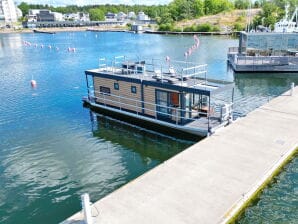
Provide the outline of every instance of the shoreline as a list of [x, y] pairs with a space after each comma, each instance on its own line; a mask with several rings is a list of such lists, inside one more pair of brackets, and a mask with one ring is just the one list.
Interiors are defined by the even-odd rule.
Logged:
[[[13, 29], [0, 29], [0, 34], [21, 33], [33, 33], [34, 29], [41, 31], [50, 32], [79, 32], [83, 31], [104, 32], [120, 32], [118, 31], [127, 32], [133, 32], [124, 27], [106, 27], [108, 26], [100, 27], [95, 27], [86, 26], [82, 27], [63, 27], [41, 28], [33, 28]], [[192, 35], [196, 34], [201, 35], [228, 35], [228, 36], [237, 34], [237, 32], [184, 32], [162, 31], [157, 31], [147, 30], [142, 33], [150, 34], [171, 35]]]
[[[53, 32], [71, 32], [90, 31], [93, 29], [94, 29], [94, 31], [107, 31], [119, 30], [119, 27], [95, 27], [97, 28], [89, 27], [51, 27], [53, 28], [32, 28], [14, 29], [7, 29], [9, 28], [4, 29], [0, 29], [0, 34], [20, 33], [33, 33], [33, 30], [35, 29], [40, 31]], [[125, 30], [124, 28], [123, 30]]]

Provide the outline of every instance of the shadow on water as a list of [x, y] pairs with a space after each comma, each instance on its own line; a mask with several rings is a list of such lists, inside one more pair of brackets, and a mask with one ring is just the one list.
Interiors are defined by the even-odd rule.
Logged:
[[298, 85], [298, 73], [234, 73], [234, 79], [235, 83], [242, 95], [250, 95], [253, 93], [258, 94], [256, 93], [266, 94], [270, 96], [276, 96], [281, 94], [285, 91], [289, 89], [292, 82]]
[[282, 94], [290, 89], [292, 83], [298, 84], [298, 73], [234, 73], [235, 90], [234, 107], [234, 113], [240, 116], [244, 116], [252, 111], [257, 108], [265, 104], [274, 98]]
[[110, 117], [95, 113], [90, 110], [90, 117], [92, 125], [92, 131], [94, 136], [119, 145], [128, 150], [132, 150], [140, 155], [142, 159], [148, 159], [148, 158], [162, 162], [170, 158], [178, 153], [183, 149], [195, 143], [194, 141], [188, 141], [179, 139], [148, 130], [125, 122], [114, 119]]

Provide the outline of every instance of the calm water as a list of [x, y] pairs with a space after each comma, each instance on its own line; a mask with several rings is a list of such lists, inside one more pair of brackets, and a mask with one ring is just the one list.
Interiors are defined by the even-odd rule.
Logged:
[[[0, 205], [0, 223], [57, 223], [80, 209], [79, 196], [85, 192], [89, 192], [93, 202], [181, 151], [193, 143], [161, 135], [131, 126], [94, 114], [82, 107], [81, 96], [86, 96], [84, 70], [97, 67], [99, 57], [111, 57], [121, 55], [144, 58], [164, 58], [168, 55], [173, 59], [183, 60], [184, 51], [193, 44], [193, 38], [180, 36], [140, 35], [119, 33], [66, 32], [54, 35], [34, 34], [21, 34], [0, 35]], [[237, 45], [237, 40], [221, 37], [200, 37], [201, 47], [189, 60], [209, 64], [209, 75], [214, 78], [236, 81], [235, 109], [239, 115], [243, 115], [288, 89], [292, 81], [298, 82], [298, 76], [292, 75], [285, 79], [282, 74], [270, 77], [247, 74], [234, 76], [232, 72], [227, 71], [226, 54], [228, 47]], [[295, 159], [281, 175], [280, 182], [288, 187], [287, 193], [273, 188], [278, 184], [273, 184], [269, 189], [269, 196], [264, 194], [258, 204], [248, 210], [242, 222], [257, 222], [259, 207], [270, 216], [281, 211], [275, 201], [293, 204], [295, 209], [295, 202], [293, 198], [283, 196], [290, 191], [297, 195], [297, 183], [293, 178], [297, 177], [297, 163]], [[31, 89], [30, 84], [32, 77], [38, 82], [37, 89]], [[68, 47], [74, 47], [78, 50], [74, 53], [66, 52]], [[23, 41], [30, 41], [34, 46], [24, 46]], [[291, 216], [285, 216], [285, 220], [289, 222]], [[270, 205], [272, 209], [267, 209], [264, 204]], [[268, 202], [259, 204], [267, 198]], [[35, 42], [39, 47], [34, 47]], [[50, 44], [52, 49], [47, 48]], [[42, 43], [45, 47], [41, 48]], [[54, 50], [58, 47], [59, 51]]]

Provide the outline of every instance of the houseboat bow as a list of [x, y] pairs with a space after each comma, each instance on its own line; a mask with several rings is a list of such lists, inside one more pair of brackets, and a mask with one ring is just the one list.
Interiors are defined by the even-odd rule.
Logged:
[[206, 136], [212, 133], [217, 129], [228, 124], [232, 118], [234, 83], [217, 80], [212, 80], [207, 78], [207, 65], [199, 65], [189, 62], [162, 60], [153, 59], [148, 61], [130, 60], [123, 56], [119, 56], [109, 61], [105, 58], [99, 59], [99, 68], [85, 71], [88, 92], [88, 96], [83, 98], [84, 104], [109, 116], [115, 117], [153, 130], [177, 135], [184, 133], [200, 136]]

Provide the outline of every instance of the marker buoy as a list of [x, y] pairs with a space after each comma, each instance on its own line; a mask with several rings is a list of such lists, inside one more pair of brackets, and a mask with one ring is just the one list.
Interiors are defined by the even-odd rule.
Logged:
[[69, 46], [68, 51], [71, 52], [75, 52], [76, 50], [76, 48], [70, 48]]
[[31, 85], [33, 88], [36, 87], [37, 83], [36, 81], [32, 79], [31, 81]]

